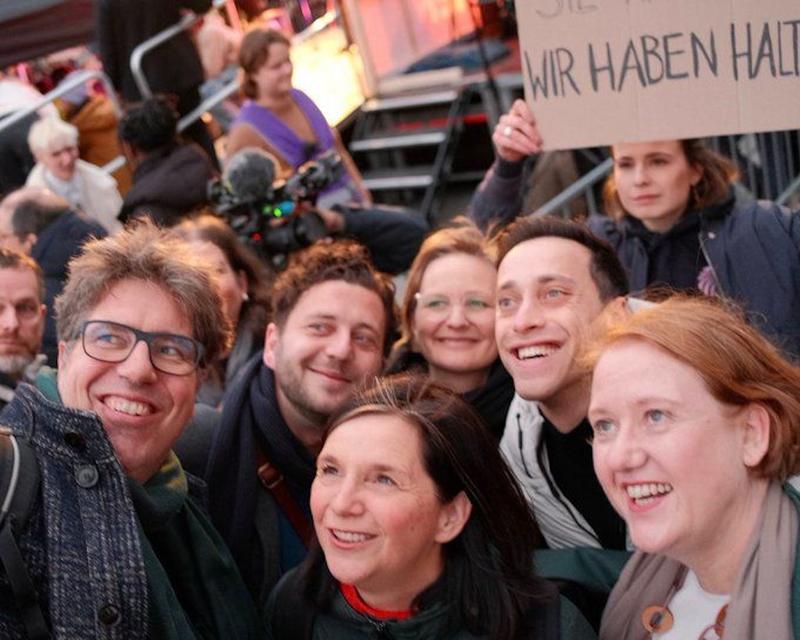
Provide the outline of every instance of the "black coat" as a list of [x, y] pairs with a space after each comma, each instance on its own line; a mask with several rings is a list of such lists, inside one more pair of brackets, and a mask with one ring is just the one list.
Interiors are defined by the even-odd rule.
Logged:
[[118, 220], [124, 223], [131, 218], [148, 215], [156, 222], [164, 226], [176, 225], [191, 210], [207, 203], [207, 183], [215, 176], [215, 172], [206, 154], [195, 144], [187, 144], [172, 147], [151, 153], [135, 170], [133, 186], [125, 196]]
[[[771, 202], [737, 203], [732, 200], [700, 212], [699, 244], [705, 263], [712, 267], [718, 292], [740, 303], [752, 321], [790, 357], [800, 358], [800, 215]], [[598, 216], [589, 219], [588, 226], [592, 231], [612, 244], [628, 274], [632, 292], [647, 287], [650, 256], [641, 235], [632, 233], [625, 220], [618, 223], [608, 218]]]
[[[211, 8], [211, 0], [98, 0], [96, 10], [99, 51], [104, 67], [114, 86], [128, 102], [142, 99], [130, 69], [130, 55], [138, 44], [178, 22], [181, 17], [180, 9], [187, 9], [202, 14]], [[198, 53], [188, 33], [184, 31], [145, 55], [142, 67], [153, 93], [180, 93], [199, 86], [205, 80]]]
[[103, 227], [70, 211], [65, 211], [55, 219], [38, 234], [37, 239], [31, 250], [31, 255], [43, 269], [45, 288], [45, 303], [48, 308], [41, 352], [47, 354], [49, 365], [56, 366], [57, 360], [57, 341], [55, 324], [54, 299], [60, 294], [67, 279], [67, 265], [70, 259], [79, 253], [84, 242], [92, 237], [102, 238], [108, 234]]

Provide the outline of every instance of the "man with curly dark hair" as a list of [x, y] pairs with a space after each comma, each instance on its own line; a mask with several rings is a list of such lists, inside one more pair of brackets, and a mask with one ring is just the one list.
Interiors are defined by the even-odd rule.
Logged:
[[125, 154], [134, 170], [132, 187], [126, 194], [118, 217], [123, 224], [132, 218], [148, 216], [160, 225], [170, 226], [179, 222], [192, 210], [207, 204], [207, 182], [215, 176], [215, 171], [208, 157], [198, 145], [182, 143], [177, 134], [178, 113], [167, 98], [156, 97], [130, 107], [119, 123], [119, 134]]
[[206, 471], [211, 517], [229, 545], [256, 602], [263, 609], [272, 586], [305, 556], [312, 529], [309, 512], [309, 491], [315, 471], [314, 462], [328, 417], [343, 406], [357, 387], [379, 373], [395, 332], [394, 290], [388, 278], [374, 269], [363, 246], [349, 240], [318, 244], [294, 255], [289, 267], [279, 275], [273, 288], [271, 322], [267, 328], [263, 355], [249, 362], [224, 397], [221, 424], [215, 429]]

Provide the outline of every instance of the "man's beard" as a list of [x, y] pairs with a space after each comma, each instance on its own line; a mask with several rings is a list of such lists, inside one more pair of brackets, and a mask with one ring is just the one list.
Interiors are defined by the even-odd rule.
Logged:
[[326, 424], [330, 416], [330, 412], [324, 412], [317, 409], [313, 406], [313, 401], [306, 393], [301, 384], [290, 376], [288, 384], [282, 385], [276, 379], [276, 383], [285, 397], [299, 413], [311, 423], [315, 425], [322, 431]]
[[21, 375], [29, 364], [34, 360], [34, 356], [27, 354], [20, 354], [16, 355], [0, 355], [0, 372], [8, 375], [17, 377]]

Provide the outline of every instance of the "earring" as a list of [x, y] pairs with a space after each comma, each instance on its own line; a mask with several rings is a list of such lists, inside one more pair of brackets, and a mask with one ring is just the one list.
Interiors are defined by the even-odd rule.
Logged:
[[249, 296], [247, 292], [245, 290], [242, 295], [242, 301], [245, 302], [249, 301]]

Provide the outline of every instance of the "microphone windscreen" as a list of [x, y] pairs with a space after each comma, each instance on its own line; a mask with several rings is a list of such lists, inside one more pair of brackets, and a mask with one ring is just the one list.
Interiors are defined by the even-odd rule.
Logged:
[[272, 185], [275, 179], [275, 163], [270, 154], [260, 149], [251, 147], [243, 149], [233, 155], [227, 163], [222, 177], [234, 197], [243, 202], [254, 202], [271, 200], [273, 192]]

